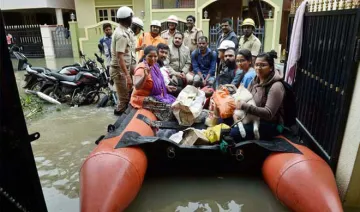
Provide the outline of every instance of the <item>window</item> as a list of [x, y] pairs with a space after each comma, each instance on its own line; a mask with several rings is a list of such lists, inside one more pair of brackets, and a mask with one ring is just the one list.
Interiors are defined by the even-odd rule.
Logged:
[[195, 8], [195, 0], [153, 0], [152, 3], [152, 8], [155, 9], [163, 9], [180, 8]]
[[[110, 20], [116, 22], [116, 17], [117, 9], [119, 8], [101, 8], [97, 9], [97, 21], [100, 22], [106, 20]], [[132, 8], [131, 5], [130, 8]]]

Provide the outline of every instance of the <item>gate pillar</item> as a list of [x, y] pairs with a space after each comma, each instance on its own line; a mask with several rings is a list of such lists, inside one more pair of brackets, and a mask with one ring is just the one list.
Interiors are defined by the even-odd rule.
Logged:
[[45, 58], [47, 59], [51, 58], [55, 58], [55, 53], [53, 41], [52, 34], [52, 30], [53, 32], [56, 28], [56, 26], [52, 25], [41, 25], [40, 28], [43, 43], [43, 47]]

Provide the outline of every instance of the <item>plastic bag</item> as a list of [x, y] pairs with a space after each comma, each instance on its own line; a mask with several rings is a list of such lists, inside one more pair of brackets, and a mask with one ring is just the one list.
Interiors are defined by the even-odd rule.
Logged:
[[208, 115], [205, 120], [205, 125], [209, 127], [213, 127], [213, 126], [217, 125], [218, 119], [219, 117], [216, 116], [213, 111], [212, 111], [208, 113]]
[[210, 143], [214, 143], [220, 141], [221, 135], [221, 130], [224, 129], [230, 129], [230, 127], [228, 125], [224, 124], [220, 124], [213, 127], [209, 127], [204, 133], [204, 134], [209, 141]]
[[179, 125], [186, 126], [190, 126], [194, 124], [196, 118], [201, 114], [205, 100], [205, 93], [191, 85], [188, 85], [182, 90], [176, 100], [172, 105], [173, 113], [178, 121]]
[[231, 96], [229, 92], [225, 87], [221, 87], [220, 89], [215, 91], [212, 98], [213, 98], [215, 104], [217, 109], [218, 109], [219, 115], [222, 119], [229, 118], [233, 116], [234, 111], [236, 107], [235, 101], [233, 97]]

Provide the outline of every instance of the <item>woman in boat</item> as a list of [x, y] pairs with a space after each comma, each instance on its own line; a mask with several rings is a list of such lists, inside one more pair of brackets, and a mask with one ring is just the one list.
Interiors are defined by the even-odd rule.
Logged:
[[[250, 84], [248, 89], [252, 94], [256, 104], [256, 106], [250, 105], [243, 101], [237, 102], [236, 108], [243, 110], [248, 114], [251, 114], [260, 117], [260, 124], [259, 131], [261, 139], [269, 139], [282, 133], [284, 120], [283, 117], [284, 112], [283, 107], [283, 101], [285, 93], [285, 89], [282, 83], [282, 79], [278, 71], [275, 72], [274, 61], [277, 57], [277, 53], [274, 51], [267, 53], [262, 53], [258, 55], [255, 61], [255, 66], [256, 75], [254, 79]], [[239, 129], [237, 126], [231, 129], [230, 136], [236, 141], [254, 139], [253, 124], [244, 125], [246, 133], [246, 137], [242, 138], [240, 134]]]
[[237, 88], [241, 84], [243, 84], [245, 88], [247, 88], [255, 77], [256, 75], [255, 69], [251, 67], [252, 65], [252, 55], [250, 51], [246, 49], [243, 49], [238, 52], [236, 59], [236, 61], [238, 68], [235, 77], [232, 82], [231, 84], [235, 85]]
[[166, 86], [164, 80], [163, 76], [161, 73], [159, 65], [157, 62], [158, 56], [156, 47], [152, 46], [147, 46], [144, 51], [144, 55], [135, 69], [135, 73], [133, 79], [135, 88], [132, 93], [130, 103], [133, 107], [137, 109], [144, 108], [149, 110], [153, 112], [158, 119], [164, 121], [169, 120], [173, 118], [171, 110], [171, 104], [176, 100], [174, 96], [167, 93], [172, 91], [177, 88], [170, 86]]

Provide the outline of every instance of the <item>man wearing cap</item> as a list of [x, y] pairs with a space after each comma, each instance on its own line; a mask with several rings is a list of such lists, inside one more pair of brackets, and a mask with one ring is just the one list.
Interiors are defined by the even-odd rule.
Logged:
[[235, 48], [235, 43], [233, 41], [229, 40], [223, 40], [220, 45], [217, 50], [218, 50], [218, 56], [219, 62], [217, 67], [216, 74], [217, 75], [226, 68], [226, 66], [224, 58], [224, 54], [225, 50], [231, 48]]
[[192, 52], [197, 49], [197, 42], [199, 38], [203, 36], [203, 32], [202, 30], [195, 27], [195, 22], [196, 20], [194, 16], [190, 15], [186, 18], [187, 22], [187, 29], [184, 34], [184, 45], [188, 47], [190, 50], [190, 52]]
[[112, 56], [110, 66], [110, 75], [113, 81], [117, 91], [118, 97], [119, 102], [114, 111], [114, 115], [120, 115], [126, 111], [129, 101], [129, 92], [131, 92], [132, 86], [132, 80], [130, 74], [130, 67], [132, 63], [132, 58], [135, 58], [135, 53], [132, 48], [133, 44], [133, 35], [128, 28], [131, 26], [133, 14], [134, 14], [131, 8], [125, 6], [119, 8], [117, 12], [117, 18], [119, 25], [115, 30], [112, 36], [111, 51]]
[[175, 34], [175, 33], [179, 31], [176, 28], [178, 24], [178, 18], [174, 15], [170, 15], [167, 20], [167, 22], [168, 30], [165, 30], [161, 32], [161, 37], [166, 40], [168, 44], [171, 44]]
[[[140, 34], [143, 29], [144, 23], [143, 25], [143, 21], [139, 18], [137, 17], [133, 17], [132, 19], [132, 23], [129, 29], [133, 35], [133, 44], [132, 49], [135, 53], [141, 50], [143, 48], [139, 47], [139, 48], [136, 47], [137, 43], [137, 38], [139, 34]], [[132, 61], [131, 69], [130, 72], [131, 76], [133, 76], [134, 72], [137, 62], [135, 56]]]
[[243, 34], [245, 34], [241, 36], [239, 43], [239, 50], [243, 49], [247, 49], [252, 52], [253, 60], [260, 52], [261, 47], [261, 43], [260, 41], [253, 33], [255, 29], [255, 22], [250, 18], [248, 18], [244, 20], [241, 26], [242, 26]]
[[143, 51], [145, 47], [150, 45], [155, 46], [156, 46], [160, 43], [162, 43], [167, 44], [166, 40], [160, 37], [161, 23], [161, 22], [157, 20], [153, 20], [151, 23], [150, 28], [150, 32], [148, 33], [144, 33], [139, 37], [137, 45], [137, 50], [141, 51], [139, 53], [138, 59], [141, 59], [143, 55]]

